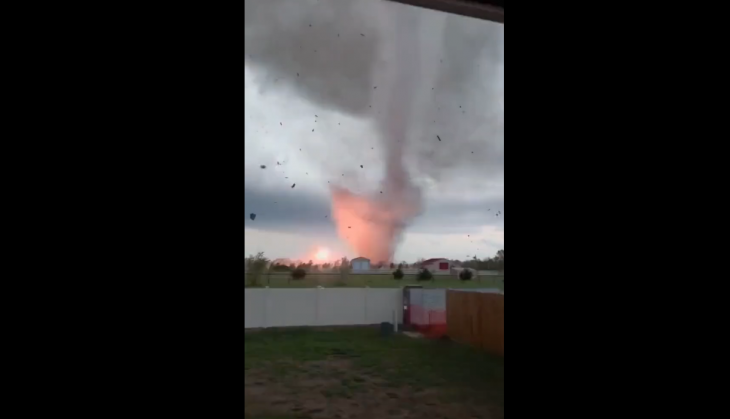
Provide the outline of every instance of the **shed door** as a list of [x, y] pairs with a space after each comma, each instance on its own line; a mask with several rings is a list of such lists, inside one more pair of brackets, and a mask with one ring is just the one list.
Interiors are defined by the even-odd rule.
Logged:
[[447, 262], [443, 262], [439, 264], [439, 269], [442, 270], [448, 270], [448, 264]]

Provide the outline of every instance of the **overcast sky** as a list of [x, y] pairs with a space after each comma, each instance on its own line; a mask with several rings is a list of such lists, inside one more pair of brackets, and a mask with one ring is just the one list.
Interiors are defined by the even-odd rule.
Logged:
[[[348, 187], [353, 193], [378, 194], [385, 171], [382, 124], [388, 104], [398, 92], [393, 73], [399, 69], [414, 68], [412, 107], [404, 121], [408, 134], [403, 159], [407, 172], [423, 197], [419, 215], [409, 221], [396, 247], [395, 261], [437, 257], [456, 258], [493, 256], [504, 244], [504, 25], [377, 0], [246, 0], [245, 129], [245, 254], [263, 251], [270, 258], [312, 259], [317, 249], [328, 248], [332, 258], [345, 255], [351, 258], [358, 256], [334, 226], [329, 188], [334, 185]], [[393, 48], [403, 27], [417, 35], [406, 45], [413, 55]]]

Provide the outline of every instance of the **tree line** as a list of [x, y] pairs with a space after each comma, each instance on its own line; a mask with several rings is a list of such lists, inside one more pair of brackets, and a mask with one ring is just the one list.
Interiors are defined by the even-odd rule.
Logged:
[[[264, 252], [259, 252], [255, 255], [249, 255], [245, 260], [247, 272], [292, 272], [296, 269], [302, 269], [307, 272], [312, 273], [323, 271], [342, 271], [350, 268], [350, 261], [346, 256], [332, 263], [329, 262], [320, 264], [314, 263], [311, 259], [307, 262], [299, 261], [294, 261], [287, 259], [277, 259], [271, 260], [265, 257]], [[494, 257], [479, 258], [475, 255], [470, 259], [461, 260], [455, 259], [450, 260], [451, 266], [459, 268], [467, 268], [480, 271], [485, 270], [504, 271], [504, 249], [500, 249]], [[413, 263], [409, 263], [405, 261], [398, 263], [377, 262], [371, 264], [371, 268], [376, 269], [388, 268], [393, 269], [421, 268], [424, 260], [422, 258]]]

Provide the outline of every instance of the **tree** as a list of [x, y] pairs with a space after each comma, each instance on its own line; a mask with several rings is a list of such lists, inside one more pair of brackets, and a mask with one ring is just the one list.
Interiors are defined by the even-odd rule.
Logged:
[[404, 274], [400, 267], [394, 271], [393, 274], [394, 279], [399, 280], [403, 278], [404, 276]]
[[259, 252], [255, 255], [251, 255], [245, 259], [247, 272], [246, 277], [249, 286], [260, 286], [260, 279], [262, 275], [267, 269], [269, 265], [269, 260], [264, 256], [264, 252]]
[[472, 279], [472, 272], [470, 269], [466, 268], [460, 272], [459, 277], [462, 281], [467, 281]]
[[340, 261], [338, 282], [335, 284], [338, 286], [345, 286], [347, 282], [351, 268], [350, 263], [347, 257], [343, 257]]

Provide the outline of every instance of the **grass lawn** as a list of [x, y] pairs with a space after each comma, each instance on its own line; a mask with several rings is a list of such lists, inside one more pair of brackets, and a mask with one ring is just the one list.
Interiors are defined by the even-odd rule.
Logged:
[[[291, 280], [289, 274], [275, 274], [269, 275], [263, 274], [260, 279], [260, 286], [268, 286], [274, 288], [298, 288], [315, 287], [319, 285], [326, 287], [335, 287], [339, 286], [350, 287], [395, 288], [405, 285], [422, 285], [426, 288], [497, 288], [504, 289], [503, 275], [485, 276], [466, 281], [462, 281], [452, 276], [440, 277], [436, 275], [432, 281], [417, 281], [415, 275], [406, 275], [402, 280], [396, 280], [390, 275], [349, 275], [344, 285], [338, 285], [339, 276], [331, 274], [311, 274], [300, 280]], [[247, 288], [249, 283], [247, 278]]]
[[293, 418], [361, 418], [365, 419], [416, 418], [503, 418], [504, 392], [504, 361], [502, 357], [494, 357], [471, 347], [447, 341], [436, 341], [399, 336], [381, 337], [377, 328], [343, 328], [321, 329], [304, 328], [300, 329], [269, 329], [245, 332], [245, 418], [254, 419]]

